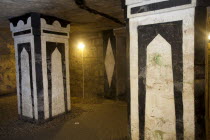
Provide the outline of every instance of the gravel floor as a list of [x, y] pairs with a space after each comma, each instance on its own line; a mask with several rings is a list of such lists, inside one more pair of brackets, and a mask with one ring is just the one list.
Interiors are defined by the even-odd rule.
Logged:
[[61, 140], [98, 140], [128, 140], [127, 110], [127, 106], [125, 102], [108, 100], [96, 99], [86, 100], [82, 100], [78, 98], [72, 98], [72, 109], [70, 113], [61, 116], [56, 118], [51, 121], [39, 125], [25, 122], [18, 120], [17, 111], [17, 100], [15, 95], [10, 96], [0, 97], [0, 139], [3, 140], [29, 139], [36, 140], [53, 140]]

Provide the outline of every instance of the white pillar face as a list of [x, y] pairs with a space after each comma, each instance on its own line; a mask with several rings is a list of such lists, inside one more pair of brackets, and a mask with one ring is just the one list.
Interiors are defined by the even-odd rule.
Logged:
[[32, 110], [33, 112], [32, 104], [31, 91], [30, 72], [29, 61], [29, 57], [28, 52], [24, 49], [26, 48], [24, 48], [21, 53], [21, 77], [22, 75], [21, 80], [22, 78], [21, 83], [22, 91], [21, 89], [22, 95], [22, 112], [24, 116], [31, 118], [33, 118], [33, 114]]
[[[17, 69], [18, 104], [19, 110], [19, 114], [21, 119], [33, 122], [42, 122], [48, 119], [50, 119], [58, 115], [66, 113], [70, 110], [70, 91], [69, 70], [68, 66], [69, 60], [69, 48], [68, 44], [70, 27], [69, 22], [61, 19], [36, 13], [31, 13], [9, 20], [11, 21], [10, 26], [15, 41]], [[54, 22], [49, 22], [48, 20], [52, 21]], [[19, 21], [17, 20], [19, 17]]]
[[52, 116], [55, 116], [64, 112], [65, 112], [64, 89], [63, 77], [62, 66], [62, 60], [61, 55], [57, 48], [56, 48], [52, 54], [52, 59], [51, 57], [52, 63], [51, 62], [52, 68], [51, 74], [52, 80], [52, 112]]
[[200, 1], [192, 0], [175, 1], [171, 0], [126, 0], [127, 8], [127, 17], [129, 18], [130, 50], [130, 116], [131, 138], [132, 140], [169, 139], [205, 139], [205, 124], [204, 120], [205, 114], [204, 101], [205, 95], [204, 91], [205, 79], [205, 48], [206, 38], [205, 34], [206, 22], [206, 10], [205, 3], [201, 4]]
[[165, 139], [176, 140], [176, 133], [175, 124], [176, 126], [175, 119], [176, 121], [175, 114], [174, 90], [173, 72], [172, 69], [172, 53], [171, 46], [159, 33], [147, 47], [147, 54], [146, 77], [146, 93], [145, 124], [145, 139]]

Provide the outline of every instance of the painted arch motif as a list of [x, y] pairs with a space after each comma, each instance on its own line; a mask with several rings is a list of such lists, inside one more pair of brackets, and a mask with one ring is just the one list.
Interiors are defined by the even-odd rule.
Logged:
[[24, 117], [33, 119], [35, 118], [34, 113], [34, 97], [32, 79], [33, 81], [32, 72], [32, 62], [31, 47], [30, 43], [21, 43], [17, 45], [18, 49], [18, 61], [19, 79], [19, 98], [20, 104], [19, 102], [20, 113], [21, 117]]
[[164, 23], [148, 25], [140, 26], [138, 28], [139, 61], [138, 63], [139, 67], [139, 133], [141, 140], [150, 139], [149, 136], [152, 136], [153, 138], [172, 139], [183, 139], [184, 134], [183, 117], [183, 102], [182, 98], [183, 86], [183, 67], [182, 34], [182, 21], [175, 21], [177, 22]]
[[49, 108], [49, 114], [50, 118], [51, 118], [63, 112], [67, 112], [67, 98], [66, 79], [66, 71], [65, 52], [65, 44], [63, 43], [50, 42], [46, 42], [47, 60], [47, 66], [48, 84], [48, 88]]
[[[147, 51], [146, 74], [146, 96], [145, 119], [145, 139], [165, 139], [176, 140], [175, 119], [176, 121], [175, 114], [174, 90], [173, 74], [172, 69], [172, 59], [171, 46], [159, 33], [147, 47]], [[164, 134], [160, 133], [164, 131]]]

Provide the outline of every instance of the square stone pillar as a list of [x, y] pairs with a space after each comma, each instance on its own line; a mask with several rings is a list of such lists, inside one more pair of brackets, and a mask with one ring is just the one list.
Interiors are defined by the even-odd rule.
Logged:
[[127, 45], [126, 40], [127, 39], [126, 28], [124, 27], [122, 28], [118, 28], [114, 29], [114, 33], [116, 41], [116, 74], [116, 98], [121, 99], [119, 98], [123, 99], [126, 98], [126, 93], [127, 75], [127, 68], [126, 49]]
[[206, 7], [209, 3], [209, 1], [195, 0], [126, 0], [127, 10], [127, 16], [129, 20], [130, 44], [130, 86], [131, 90], [130, 97], [130, 118], [131, 136], [132, 140], [153, 140], [157, 139], [170, 140], [196, 139], [203, 140], [205, 139], [205, 51], [207, 43], [206, 24]]
[[116, 98], [116, 39], [114, 35], [113, 30], [107, 30], [103, 32], [103, 43], [104, 61], [105, 66], [104, 81], [104, 96], [107, 98], [112, 98], [112, 99]]
[[44, 15], [36, 13], [30, 13], [19, 17], [11, 18], [10, 21], [10, 27], [13, 34], [14, 42], [15, 46], [16, 68], [17, 86], [18, 108], [18, 113], [21, 119], [33, 122], [42, 122], [52, 118], [58, 115], [66, 113], [71, 110], [70, 103], [69, 62], [69, 36], [70, 26], [69, 22], [55, 17], [49, 16]]

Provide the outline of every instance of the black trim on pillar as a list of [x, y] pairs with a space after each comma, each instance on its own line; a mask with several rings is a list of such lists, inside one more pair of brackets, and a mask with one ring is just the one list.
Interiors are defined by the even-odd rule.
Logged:
[[205, 130], [205, 50], [207, 46], [207, 38], [206, 40], [207, 34], [207, 21], [207, 8], [205, 7], [196, 7], [195, 10], [195, 38], [195, 45], [194, 49], [195, 54], [194, 63], [195, 64], [194, 69], [195, 80], [194, 85], [194, 89], [195, 117], [195, 139], [198, 140], [202, 140], [206, 139]]
[[[111, 84], [109, 87], [108, 78], [106, 71], [105, 63], [104, 64], [105, 73], [104, 76], [104, 95], [106, 98], [110, 98], [112, 99], [116, 98], [116, 65], [115, 63], [114, 70], [112, 78]], [[110, 41], [114, 57], [115, 60], [114, 60], [116, 63], [116, 40], [114, 35], [113, 30], [108, 30], [103, 32], [103, 47], [104, 59], [104, 63], [105, 61], [107, 48], [108, 42], [110, 38]]]
[[128, 129], [129, 139], [131, 139], [131, 108], [130, 110], [131, 105], [131, 101], [130, 88], [130, 36], [129, 23], [129, 19], [127, 19], [126, 30], [126, 63], [127, 67], [126, 65], [127, 76], [126, 87], [127, 103], [128, 123]]
[[23, 35], [31, 33], [31, 29], [27, 29], [29, 30], [19, 31], [21, 32], [16, 32], [12, 35], [16, 36]]
[[52, 34], [64, 36], [68, 36], [68, 34], [67, 33], [59, 32], [51, 31], [47, 30], [43, 30], [43, 33]]
[[10, 18], [9, 21], [14, 25], [12, 26], [16, 27], [18, 22], [21, 20], [25, 23], [23, 24], [27, 24], [27, 21], [28, 19], [31, 15], [31, 13], [26, 13], [28, 14], [25, 14], [21, 16]]
[[54, 21], [58, 20], [57, 21], [61, 24], [61, 27], [65, 27], [66, 28], [69, 23], [70, 25], [70, 22], [66, 20], [65, 20], [52, 16], [42, 14], [40, 15], [42, 19], [43, 17], [45, 19], [47, 24], [52, 25]]
[[148, 44], [159, 34], [164, 38], [166, 39], [168, 43], [170, 43], [172, 51], [172, 65], [173, 69], [174, 89], [175, 110], [176, 120], [176, 136], [177, 140], [182, 140], [184, 135], [183, 122], [183, 102], [182, 98], [183, 86], [183, 51], [182, 46], [183, 40], [182, 25], [182, 21], [174, 21], [176, 22], [163, 23], [148, 25], [139, 26], [138, 29], [138, 36], [139, 54], [138, 58], [139, 62], [138, 61], [139, 69], [139, 114], [140, 140], [144, 140], [145, 126], [145, 121], [146, 89], [146, 71], [147, 49]]
[[27, 22], [28, 18], [33, 16], [35, 15], [39, 15], [41, 19], [42, 18], [45, 19], [47, 23], [47, 24], [52, 25], [54, 21], [58, 20], [57, 21], [61, 24], [61, 27], [67, 27], [68, 24], [70, 24], [70, 22], [66, 20], [61, 19], [53, 16], [50, 16], [46, 15], [33, 12], [30, 12], [32, 13], [29, 13], [16, 17], [11, 18], [8, 20], [12, 23], [15, 28], [20, 20], [21, 20], [25, 23], [23, 24], [27, 24]]
[[37, 95], [38, 117], [38, 121], [44, 121], [44, 104], [43, 81], [42, 63], [41, 39], [41, 29], [40, 14], [35, 13], [31, 13], [31, 19], [32, 29], [32, 33], [34, 36], [34, 40], [35, 64], [36, 77]]
[[63, 43], [50, 42], [46, 42], [47, 58], [47, 67], [48, 83], [48, 95], [49, 101], [48, 99], [49, 103], [49, 114], [50, 118], [54, 117], [52, 115], [52, 85], [53, 87], [52, 82], [52, 75], [51, 77], [52, 71], [51, 73], [52, 67], [52, 63], [51, 56], [55, 49], [57, 48], [61, 54], [62, 58], [62, 70], [64, 91], [64, 96], [65, 108], [65, 112], [68, 112], [67, 105], [67, 96], [66, 79], [66, 69], [65, 52], [65, 44]]
[[24, 48], [27, 52], [29, 56], [29, 64], [30, 78], [30, 82], [31, 96], [32, 106], [33, 120], [35, 119], [34, 110], [34, 99], [33, 84], [32, 69], [32, 59], [31, 48], [31, 44], [29, 43], [21, 43], [17, 45], [18, 53], [18, 58], [19, 74], [19, 87], [20, 93], [19, 91], [20, 97], [20, 108], [21, 116], [23, 116], [22, 103], [22, 84], [21, 86], [22, 80], [21, 65], [21, 53]]
[[[34, 37], [34, 47], [31, 49], [34, 49], [35, 76], [37, 92], [37, 104], [38, 116], [38, 120], [34, 120], [37, 122], [44, 122], [45, 118], [44, 109], [44, 101], [43, 84], [43, 80], [42, 61], [42, 56], [41, 37], [41, 18], [44, 18], [48, 24], [52, 25], [55, 22], [53, 21], [58, 21], [61, 25], [61, 27], [67, 27], [70, 23], [70, 22], [56, 17], [43, 15], [44, 14], [34, 13], [27, 13], [27, 14], [17, 17], [11, 18], [9, 19], [11, 23], [15, 28], [20, 20], [21, 20], [25, 23], [23, 24], [27, 24], [28, 19], [31, 18], [31, 25], [32, 29], [30, 31], [28, 30], [15, 33], [14, 32], [14, 36], [25, 34], [31, 32]], [[67, 105], [66, 103], [66, 107], [67, 109]], [[62, 35], [64, 35], [63, 32]], [[67, 96], [64, 97], [67, 98]]]
[[199, 6], [207, 7], [210, 6], [210, 1], [208, 0], [197, 0], [197, 1], [196, 5]]
[[190, 4], [192, 3], [191, 1], [193, 0], [167, 0], [169, 1], [164, 1], [156, 3], [154, 3], [146, 5], [139, 6], [131, 8], [131, 14], [135, 14], [147, 12], [152, 11], [163, 9], [174, 7], [184, 5]]

